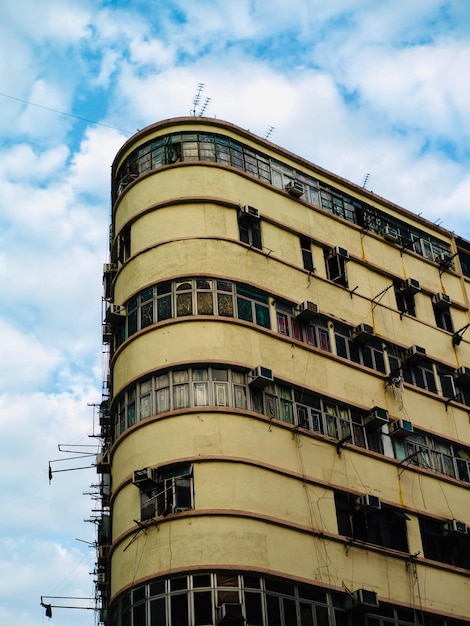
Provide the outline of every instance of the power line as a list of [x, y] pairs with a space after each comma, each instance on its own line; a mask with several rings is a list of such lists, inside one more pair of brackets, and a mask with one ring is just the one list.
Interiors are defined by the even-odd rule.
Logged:
[[0, 93], [0, 96], [32, 106], [55, 113], [89, 123], [99, 126], [105, 127], [111, 129], [116, 130], [125, 134], [130, 135], [134, 134], [133, 132], [125, 130], [109, 125], [92, 120], [69, 113], [55, 109], [26, 100], [9, 95], [8, 94]]

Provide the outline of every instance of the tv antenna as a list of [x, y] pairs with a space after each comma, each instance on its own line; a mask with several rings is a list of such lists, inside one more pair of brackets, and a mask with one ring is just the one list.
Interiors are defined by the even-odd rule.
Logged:
[[367, 188], [367, 184], [370, 177], [370, 173], [366, 173], [366, 174], [363, 181], [362, 188], [366, 189]]
[[269, 139], [275, 129], [275, 127], [271, 125], [268, 128], [266, 133], [264, 137], [265, 139]]
[[191, 115], [195, 117], [202, 117], [204, 114], [211, 99], [210, 97], [207, 97], [201, 106], [201, 97], [205, 86], [204, 83], [199, 83], [197, 88], [196, 93], [193, 99], [193, 107], [191, 110]]

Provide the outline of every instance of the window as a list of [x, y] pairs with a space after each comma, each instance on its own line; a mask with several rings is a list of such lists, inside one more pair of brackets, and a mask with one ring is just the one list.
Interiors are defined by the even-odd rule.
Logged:
[[341, 492], [335, 492], [335, 502], [339, 534], [357, 540], [404, 552], [408, 552], [408, 546], [406, 528], [406, 522], [407, 518], [402, 511], [383, 505], [377, 508], [362, 505], [357, 495]]
[[[436, 297], [433, 303], [433, 308], [437, 327], [452, 333], [454, 332], [454, 329], [450, 310], [450, 306], [441, 300]], [[438, 296], [442, 296], [442, 294], [438, 294]]]
[[425, 517], [420, 517], [419, 522], [423, 547], [424, 555], [427, 558], [454, 566], [470, 569], [470, 538], [469, 533], [450, 531], [444, 522]]
[[432, 363], [428, 359], [424, 359], [417, 363], [410, 363], [404, 362], [402, 365], [402, 371], [404, 380], [409, 383], [437, 394], [436, 379]]
[[[181, 162], [208, 161], [216, 161], [222, 165], [238, 169], [283, 190], [289, 181], [297, 180], [303, 184], [305, 190], [303, 198], [313, 205], [321, 207], [331, 213], [383, 236], [384, 228], [391, 230], [403, 247], [435, 262], [441, 254], [450, 255], [450, 245], [382, 211], [346, 194], [342, 191], [290, 167], [228, 137], [216, 134], [185, 132], [163, 136], [145, 143], [129, 154], [117, 172], [115, 195], [120, 195], [130, 183], [138, 177], [162, 166]], [[469, 251], [459, 250], [459, 256], [464, 275], [470, 276], [470, 255]]]
[[347, 359], [383, 373], [386, 372], [383, 346], [376, 340], [372, 339], [366, 345], [358, 342], [351, 338], [351, 330], [349, 327], [339, 323], [335, 323], [334, 327], [335, 333], [336, 353], [340, 356]]
[[331, 351], [327, 320], [322, 318], [318, 315], [314, 321], [305, 323], [297, 319], [293, 314], [292, 307], [277, 301], [276, 306], [276, 313], [277, 329], [279, 333], [320, 348], [327, 351]]
[[432, 470], [459, 480], [470, 482], [470, 467], [469, 463], [470, 455], [470, 450], [464, 448], [458, 445], [440, 438], [433, 437], [427, 434], [413, 433], [402, 439], [393, 438], [393, 442], [395, 457], [400, 460], [409, 459], [409, 464], [419, 467]]
[[119, 236], [118, 241], [118, 259], [120, 263], [124, 263], [131, 255], [131, 242], [130, 227], [128, 227], [123, 230]]
[[155, 487], [149, 488], [141, 489], [141, 519], [146, 520], [158, 516], [162, 516], [187, 510], [194, 508], [193, 503], [193, 477], [191, 464], [172, 466], [155, 470]]
[[116, 435], [122, 433], [137, 422], [154, 415], [174, 410], [200, 406], [229, 407], [244, 409], [248, 408], [246, 377], [244, 373], [220, 367], [201, 367], [185, 370], [177, 370], [158, 374], [143, 382], [129, 386], [125, 392], [121, 394], [117, 403], [115, 421]]
[[246, 287], [227, 281], [208, 278], [188, 278], [175, 281], [167, 281], [146, 289], [127, 302], [127, 325], [119, 335], [119, 343], [138, 331], [158, 322], [176, 317], [199, 315], [216, 315], [226, 317], [237, 317], [265, 327], [270, 329], [270, 321], [268, 296], [253, 288]]
[[324, 254], [326, 270], [328, 279], [337, 284], [346, 287], [348, 286], [348, 282], [346, 270], [346, 262], [348, 261], [348, 257], [338, 253], [333, 250], [325, 250]]
[[260, 218], [244, 213], [239, 215], [238, 221], [240, 241], [258, 249], [262, 249], [261, 230], [261, 223]]
[[398, 310], [403, 314], [407, 314], [411, 316], [416, 317], [416, 313], [414, 295], [403, 290], [403, 283], [401, 282], [399, 283], [395, 283], [394, 288], [397, 305]]
[[302, 258], [303, 267], [310, 272], [314, 272], [315, 268], [314, 267], [312, 250], [311, 249], [311, 240], [306, 238], [300, 237], [300, 243]]

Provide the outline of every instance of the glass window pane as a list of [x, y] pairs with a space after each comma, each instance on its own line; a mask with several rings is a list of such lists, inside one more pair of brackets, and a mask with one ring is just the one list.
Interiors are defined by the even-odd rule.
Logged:
[[168, 319], [172, 317], [171, 306], [171, 297], [172, 296], [169, 295], [158, 298], [157, 303], [157, 315], [158, 321]]
[[200, 382], [198, 383], [194, 383], [194, 402], [195, 406], [208, 406], [208, 382]]
[[170, 600], [171, 606], [171, 616], [172, 624], [176, 624], [179, 626], [189, 626], [188, 609], [187, 595], [182, 595], [180, 594], [171, 596]]
[[214, 623], [212, 612], [212, 595], [210, 591], [194, 593], [194, 602], [195, 626], [203, 626]]
[[253, 321], [252, 306], [252, 302], [241, 297], [237, 297], [238, 316], [240, 319], [252, 322]]
[[281, 626], [281, 613], [279, 603], [279, 598], [275, 596], [268, 595], [266, 598], [267, 606], [268, 620], [269, 626]]
[[233, 312], [233, 299], [231, 294], [222, 294], [217, 294], [218, 306], [218, 314], [222, 316], [226, 316], [233, 317], [234, 313]]
[[177, 316], [183, 316], [192, 315], [192, 294], [190, 293], [177, 294]]
[[255, 302], [256, 320], [257, 324], [266, 328], [270, 328], [270, 321], [269, 308], [259, 304]]
[[214, 311], [213, 310], [213, 296], [211, 292], [207, 293], [203, 293], [199, 292], [197, 295], [197, 302], [198, 314], [203, 315], [212, 315]]
[[162, 626], [166, 625], [166, 613], [165, 598], [160, 598], [150, 602], [150, 626]]
[[178, 385], [174, 386], [173, 392], [174, 408], [177, 409], [181, 408], [185, 408], [189, 406], [188, 397], [188, 385], [184, 384], [185, 385]]
[[159, 413], [171, 410], [170, 409], [170, 397], [169, 388], [164, 388], [156, 391], [156, 412]]
[[216, 382], [214, 385], [214, 394], [215, 398], [214, 398], [216, 406], [221, 406], [228, 407], [228, 386], [226, 383]]
[[153, 323], [153, 301], [151, 301], [141, 306], [141, 328], [145, 328]]
[[252, 624], [257, 626], [263, 624], [262, 616], [261, 597], [261, 593], [251, 592], [245, 592], [245, 603], [247, 624]]
[[141, 396], [140, 401], [140, 419], [143, 419], [150, 416], [151, 414], [151, 395], [152, 394], [148, 393], [146, 394]]

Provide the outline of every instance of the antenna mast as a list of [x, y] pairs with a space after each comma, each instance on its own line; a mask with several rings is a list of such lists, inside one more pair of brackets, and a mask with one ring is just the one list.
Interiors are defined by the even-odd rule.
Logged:
[[208, 96], [198, 110], [201, 100], [201, 96], [205, 86], [204, 83], [199, 83], [197, 88], [196, 93], [193, 99], [193, 107], [190, 112], [192, 116], [196, 117], [202, 117], [204, 114], [208, 105], [211, 100]]

